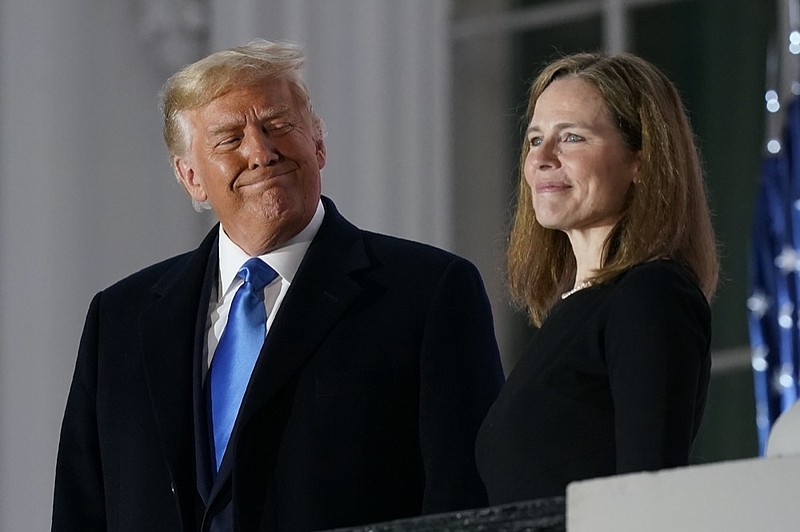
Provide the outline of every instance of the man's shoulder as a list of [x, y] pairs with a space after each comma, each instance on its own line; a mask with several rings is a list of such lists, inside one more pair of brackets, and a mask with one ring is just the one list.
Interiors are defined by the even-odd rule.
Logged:
[[365, 241], [369, 243], [372, 247], [412, 257], [418, 257], [430, 260], [439, 260], [448, 262], [454, 260], [465, 260], [454, 253], [433, 245], [409, 239], [391, 235], [363, 230], [361, 231]]
[[144, 287], [152, 287], [179, 279], [188, 274], [196, 276], [205, 272], [209, 256], [216, 250], [217, 235], [218, 231], [215, 226], [206, 236], [198, 248], [187, 251], [144, 267], [124, 277], [104, 290], [104, 292], [113, 292], [123, 290], [140, 290]]
[[368, 253], [372, 258], [372, 264], [377, 267], [388, 276], [403, 280], [411, 275], [420, 282], [426, 279], [431, 282], [438, 282], [444, 276], [454, 281], [472, 284], [481, 279], [479, 271], [471, 261], [450, 251], [428, 244], [412, 240], [384, 234], [366, 231], [362, 231], [363, 240]]
[[139, 270], [129, 274], [107, 287], [103, 291], [108, 294], [119, 292], [126, 292], [132, 290], [140, 290], [144, 287], [148, 287], [157, 285], [159, 281], [172, 272], [178, 272], [187, 264], [194, 252], [187, 252], [168, 258], [147, 266]]
[[326, 234], [334, 234], [337, 241], [348, 244], [352, 243], [359, 247], [363, 244], [371, 257], [379, 262], [410, 265], [431, 266], [439, 265], [444, 266], [455, 263], [474, 267], [470, 261], [452, 252], [433, 245], [397, 236], [377, 232], [357, 227], [340, 214], [331, 200], [323, 198], [326, 210]]

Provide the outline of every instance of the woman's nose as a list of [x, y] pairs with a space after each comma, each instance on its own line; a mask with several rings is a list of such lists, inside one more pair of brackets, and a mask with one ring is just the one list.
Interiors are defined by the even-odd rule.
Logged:
[[560, 150], [557, 140], [544, 140], [537, 146], [532, 146], [528, 155], [530, 161], [536, 169], [541, 169], [556, 168], [560, 166], [559, 156]]

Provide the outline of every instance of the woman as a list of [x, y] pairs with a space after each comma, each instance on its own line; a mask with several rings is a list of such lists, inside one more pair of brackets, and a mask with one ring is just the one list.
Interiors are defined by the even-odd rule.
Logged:
[[542, 71], [531, 87], [527, 115], [528, 125], [522, 151], [518, 203], [508, 249], [508, 273], [511, 296], [527, 310], [536, 332], [480, 429], [476, 447], [478, 465], [492, 505], [563, 494], [568, 483], [574, 480], [685, 465], [702, 416], [710, 372], [710, 300], [717, 284], [718, 259], [694, 137], [676, 88], [656, 67], [633, 55], [576, 54], [556, 60]]

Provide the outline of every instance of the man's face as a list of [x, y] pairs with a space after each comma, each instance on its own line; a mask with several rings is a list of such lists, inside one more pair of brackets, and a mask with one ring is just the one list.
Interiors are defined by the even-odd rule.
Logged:
[[325, 148], [320, 124], [314, 122], [305, 104], [293, 93], [291, 83], [284, 79], [277, 79], [235, 89], [213, 100], [205, 106], [183, 112], [189, 136], [189, 147], [186, 155], [174, 158], [175, 171], [193, 199], [200, 202], [208, 201], [229, 237], [251, 256], [262, 254], [284, 243], [303, 229], [310, 221], [316, 209], [321, 192], [320, 171], [325, 163]]

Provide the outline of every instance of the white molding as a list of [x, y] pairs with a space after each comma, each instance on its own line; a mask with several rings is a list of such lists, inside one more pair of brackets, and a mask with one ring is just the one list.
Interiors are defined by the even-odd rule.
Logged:
[[603, 1], [593, 0], [565, 0], [558, 2], [552, 2], [545, 5], [518, 9], [464, 18], [453, 23], [451, 34], [452, 40], [466, 40], [492, 34], [534, 30], [576, 21], [602, 14], [605, 20], [612, 23], [614, 30], [620, 32], [603, 38], [611, 51], [622, 51], [619, 46], [627, 46], [627, 27], [619, 27], [621, 16], [624, 24], [624, 15], [629, 9], [696, 0], [607, 0]]

